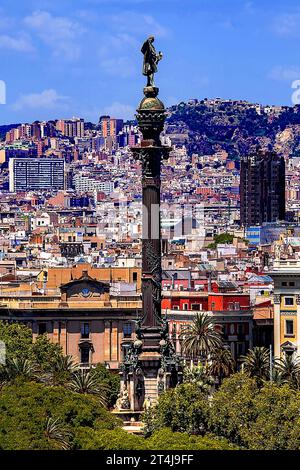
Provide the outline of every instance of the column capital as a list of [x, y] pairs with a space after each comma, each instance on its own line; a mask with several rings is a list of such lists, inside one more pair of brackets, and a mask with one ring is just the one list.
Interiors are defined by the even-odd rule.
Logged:
[[280, 304], [280, 298], [281, 298], [280, 294], [274, 294], [274, 304]]

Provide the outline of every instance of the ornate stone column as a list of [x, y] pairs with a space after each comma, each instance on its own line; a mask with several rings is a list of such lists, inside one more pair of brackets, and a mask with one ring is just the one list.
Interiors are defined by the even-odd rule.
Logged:
[[161, 181], [160, 176], [162, 159], [168, 158], [170, 148], [162, 146], [159, 137], [162, 132], [166, 115], [163, 103], [157, 98], [158, 88], [154, 87], [144, 87], [144, 97], [137, 111], [137, 117], [139, 128], [143, 135], [143, 139], [140, 147], [133, 147], [132, 151], [136, 159], [140, 160], [142, 167], [142, 199], [143, 207], [142, 258], [142, 298], [143, 306], [141, 324], [141, 329], [144, 339], [143, 352], [159, 352], [159, 347], [161, 320], [161, 281], [162, 277], [161, 262], [161, 239], [160, 216], [160, 195]]
[[[143, 229], [142, 236], [142, 317], [136, 320], [135, 340], [128, 350], [120, 368], [121, 382], [121, 390], [127, 389], [129, 393], [130, 407], [130, 413], [139, 413], [156, 401], [158, 397], [165, 389], [176, 385], [181, 379], [182, 374], [179, 359], [169, 338], [168, 324], [161, 314], [161, 284], [162, 278], [161, 255], [160, 200], [161, 178], [161, 164], [163, 159], [168, 159], [170, 148], [162, 145], [160, 139], [166, 117], [164, 105], [158, 98], [158, 88], [154, 86], [153, 75], [157, 70], [157, 63], [162, 57], [161, 53], [157, 54], [152, 44], [155, 38], [150, 37], [145, 42], [142, 48], [144, 59], [143, 73], [148, 76], [148, 83], [144, 90], [144, 96], [137, 110], [137, 116], [138, 125], [143, 137], [141, 145], [131, 149], [135, 158], [141, 162], [142, 174]], [[125, 412], [117, 406], [116, 412], [121, 413]]]

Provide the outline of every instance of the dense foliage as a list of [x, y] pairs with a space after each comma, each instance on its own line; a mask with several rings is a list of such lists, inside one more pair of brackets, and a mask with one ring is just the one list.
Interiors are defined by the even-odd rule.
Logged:
[[226, 437], [232, 442], [241, 445], [245, 443], [240, 434], [245, 431], [249, 424], [254, 418], [256, 413], [253, 402], [253, 398], [258, 391], [256, 380], [243, 373], [238, 373], [233, 375], [229, 378], [224, 380], [223, 384], [215, 394], [211, 403], [209, 422], [209, 428], [217, 435]]
[[58, 344], [54, 344], [49, 341], [46, 334], [38, 336], [35, 342], [33, 342], [32, 333], [31, 329], [24, 325], [19, 323], [11, 323], [0, 321], [0, 340], [4, 342], [6, 347], [6, 359], [27, 359], [35, 363], [44, 371], [49, 371], [54, 364], [58, 357], [62, 356], [62, 352], [61, 348]]
[[166, 428], [157, 431], [148, 439], [146, 440], [148, 449], [152, 450], [237, 450], [238, 447], [230, 443], [226, 439], [207, 434], [205, 436], [193, 435], [187, 433], [173, 432], [170, 429]]
[[210, 413], [210, 429], [217, 434], [225, 437], [233, 442], [250, 449], [277, 450], [300, 450], [300, 392], [293, 390], [288, 384], [278, 385], [266, 381], [263, 387], [258, 387], [256, 380], [244, 374], [238, 373], [225, 380], [224, 383], [214, 396]]
[[293, 389], [287, 384], [280, 385], [265, 381], [263, 385], [259, 384], [255, 377], [251, 377], [246, 373], [238, 372], [225, 379], [222, 385], [208, 401], [194, 384], [185, 384], [178, 386], [176, 390], [169, 390], [162, 395], [156, 407], [147, 413], [145, 417], [146, 426], [145, 430], [147, 435], [153, 436], [168, 427], [170, 432], [177, 431], [185, 432], [192, 437], [196, 434], [205, 438], [211, 436], [225, 439], [240, 448], [255, 450], [300, 450], [300, 392]]
[[106, 394], [107, 398], [108, 404], [111, 408], [115, 403], [117, 399], [120, 390], [120, 378], [118, 373], [114, 373], [109, 370], [102, 364], [98, 364], [94, 371], [95, 375], [101, 383], [105, 385], [107, 390]]
[[[62, 387], [54, 386], [50, 387], [40, 384], [20, 379], [13, 384], [8, 384], [3, 387], [0, 394], [0, 450], [20, 450], [24, 449], [33, 450], [73, 449], [98, 450], [137, 450], [141, 449], [160, 450], [180, 449], [185, 450], [201, 450], [210, 449], [223, 450], [236, 448], [225, 439], [209, 435], [202, 437], [179, 432], [173, 433], [171, 429], [162, 428], [152, 434], [149, 439], [129, 434], [120, 428], [121, 422], [100, 405], [95, 397], [71, 392]], [[196, 405], [206, 407], [207, 403], [201, 398], [188, 411], [188, 404], [183, 411], [177, 410], [177, 417], [184, 421], [192, 418], [191, 413], [193, 409], [200, 420]], [[180, 391], [181, 396], [186, 395], [184, 399], [188, 401], [188, 389], [193, 389], [189, 385], [184, 392]], [[174, 421], [174, 428], [181, 428], [177, 425]], [[184, 416], [184, 410], [190, 413]]]
[[186, 432], [194, 434], [204, 434], [208, 429], [209, 403], [206, 395], [201, 392], [197, 384], [193, 383], [186, 383], [168, 391], [161, 395], [158, 405], [154, 408], [145, 413], [144, 419], [145, 425], [145, 436], [151, 435], [156, 430], [167, 427], [176, 432]]
[[219, 234], [214, 236], [214, 241], [208, 245], [208, 248], [212, 248], [214, 249], [216, 248], [218, 244], [230, 244], [233, 242], [234, 236], [231, 234], [224, 232], [226, 233]]
[[243, 358], [243, 366], [241, 372], [233, 373], [235, 365], [229, 351], [225, 349], [209, 318], [199, 318], [190, 330], [185, 331], [191, 357], [198, 357], [198, 366], [191, 365], [184, 370], [184, 383], [162, 394], [156, 406], [150, 408], [144, 415], [144, 437], [129, 434], [121, 428], [122, 422], [105, 408], [113, 406], [119, 390], [119, 377], [101, 365], [89, 371], [80, 370], [70, 356], [64, 356], [59, 346], [49, 342], [46, 336], [39, 336], [33, 343], [31, 330], [23, 325], [0, 322], [0, 339], [6, 343], [6, 363], [0, 367], [0, 449], [6, 450], [31, 449], [129, 449], [172, 450], [233, 449], [300, 450], [300, 368], [299, 361], [290, 357], [275, 360], [271, 368], [269, 351], [263, 348], [253, 348]]
[[31, 329], [22, 324], [16, 323], [0, 322], [0, 340], [4, 342], [6, 347], [6, 365], [0, 365], [0, 383], [5, 383], [13, 381], [18, 377], [29, 380], [34, 380], [38, 382], [42, 382], [48, 385], [61, 385], [76, 392], [86, 394], [92, 394], [97, 396], [99, 403], [106, 404], [111, 408], [114, 404], [118, 394], [120, 383], [119, 376], [106, 369], [103, 365], [99, 364], [96, 368], [90, 371], [80, 371], [71, 356], [64, 356], [61, 348], [58, 344], [54, 344], [50, 342], [46, 335], [40, 335], [33, 341]]
[[50, 387], [40, 384], [19, 379], [12, 384], [3, 385], [0, 395], [0, 448], [7, 450], [32, 449], [52, 449], [63, 448], [55, 438], [50, 438], [48, 419], [58, 420], [66, 440], [69, 444], [69, 448], [73, 447], [75, 443], [78, 448], [82, 447], [80, 437], [83, 428], [89, 431], [96, 429], [115, 429], [120, 423], [116, 418], [99, 404], [95, 397], [81, 395], [67, 390], [63, 387]]

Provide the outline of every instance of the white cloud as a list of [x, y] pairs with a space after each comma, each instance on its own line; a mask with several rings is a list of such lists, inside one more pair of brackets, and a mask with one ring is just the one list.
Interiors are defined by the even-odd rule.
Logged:
[[46, 11], [34, 11], [31, 15], [24, 18], [24, 24], [36, 33], [41, 40], [47, 45], [52, 48], [54, 56], [58, 56], [62, 55], [66, 58], [72, 60], [79, 58], [81, 51], [80, 45], [77, 41], [78, 36], [84, 32], [84, 30], [78, 22], [65, 17], [54, 16], [50, 13]]
[[25, 108], [38, 109], [65, 109], [68, 107], [67, 102], [69, 97], [59, 95], [54, 89], [48, 89], [38, 93], [33, 93], [25, 95], [21, 95], [17, 100], [11, 107], [12, 109], [17, 111]]
[[277, 35], [282, 36], [298, 36], [300, 33], [300, 13], [286, 13], [279, 15], [274, 19], [273, 24], [273, 30]]
[[126, 104], [121, 103], [116, 101], [117, 102], [114, 102], [110, 105], [103, 108], [99, 111], [99, 116], [102, 115], [110, 115], [110, 116], [115, 118], [130, 119], [134, 119], [135, 110], [133, 106]]
[[5, 30], [10, 29], [10, 30], [14, 27], [16, 22], [14, 18], [4, 16], [3, 12], [4, 11], [0, 10], [0, 30]]
[[114, 118], [118, 118], [126, 120], [127, 119], [134, 119], [135, 115], [135, 109], [133, 106], [116, 101], [109, 105], [103, 107], [94, 105], [76, 110], [76, 114], [82, 116], [85, 120], [93, 122], [98, 122], [100, 116], [105, 115], [109, 115]]
[[268, 76], [272, 79], [274, 80], [283, 81], [287, 81], [289, 82], [296, 79], [300, 79], [300, 67], [298, 66], [286, 66], [278, 65], [273, 67]]
[[131, 11], [126, 11], [121, 14], [117, 15], [110, 15], [109, 19], [111, 22], [111, 26], [115, 26], [119, 32], [126, 32], [130, 31], [132, 34], [136, 34], [146, 36], [153, 35], [159, 37], [164, 37], [169, 34], [169, 30], [165, 27], [160, 24], [152, 15], [146, 14], [142, 14]]
[[137, 74], [138, 67], [141, 67], [141, 57], [136, 52], [140, 50], [143, 40], [150, 35], [157, 37], [164, 37], [170, 32], [164, 27], [151, 15], [137, 13], [133, 11], [124, 11], [119, 15], [107, 15], [102, 20], [109, 25], [111, 30], [110, 34], [103, 35], [101, 39], [101, 45], [98, 50], [98, 54], [100, 61], [100, 65], [103, 71], [110, 75], [115, 75], [124, 78], [132, 77]]
[[118, 76], [122, 78], [128, 78], [136, 74], [136, 67], [131, 58], [125, 56], [121, 57], [113, 57], [104, 59], [99, 62], [104, 71], [110, 75]]
[[122, 78], [127, 78], [133, 76], [136, 72], [136, 50], [138, 50], [140, 43], [132, 36], [125, 33], [118, 33], [114, 35], [107, 35], [102, 37], [101, 45], [98, 51], [98, 55], [100, 60], [100, 65], [103, 70], [110, 75], [116, 75]]
[[21, 35], [18, 37], [14, 37], [4, 34], [0, 36], [0, 48], [12, 50], [22, 52], [31, 52], [35, 49], [34, 48], [29, 37], [25, 35]]

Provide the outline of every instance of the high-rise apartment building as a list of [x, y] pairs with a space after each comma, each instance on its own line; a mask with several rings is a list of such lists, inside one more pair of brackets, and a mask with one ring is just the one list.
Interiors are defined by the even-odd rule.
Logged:
[[77, 137], [81, 138], [84, 137], [84, 119], [77, 118], [74, 118], [70, 119], [58, 120], [56, 123], [56, 129], [62, 133], [64, 135], [68, 137]]
[[241, 202], [240, 215], [241, 225], [246, 226], [250, 226], [261, 225], [265, 222], [274, 222], [285, 219], [285, 162], [283, 157], [279, 157], [276, 153], [257, 150], [255, 154], [249, 155], [241, 159], [240, 184], [240, 198]]
[[32, 125], [25, 123], [27, 124], [21, 124], [19, 127], [19, 131], [20, 139], [24, 139], [31, 138], [32, 136]]
[[110, 118], [110, 116], [101, 116], [100, 118], [100, 122], [102, 137], [106, 138], [108, 137], [112, 137], [114, 141], [121, 130], [122, 130], [123, 126], [123, 120], [121, 119]]
[[36, 191], [43, 190], [56, 191], [65, 189], [65, 163], [63, 159], [53, 158], [11, 158], [9, 161], [9, 188], [10, 192], [27, 191]]

